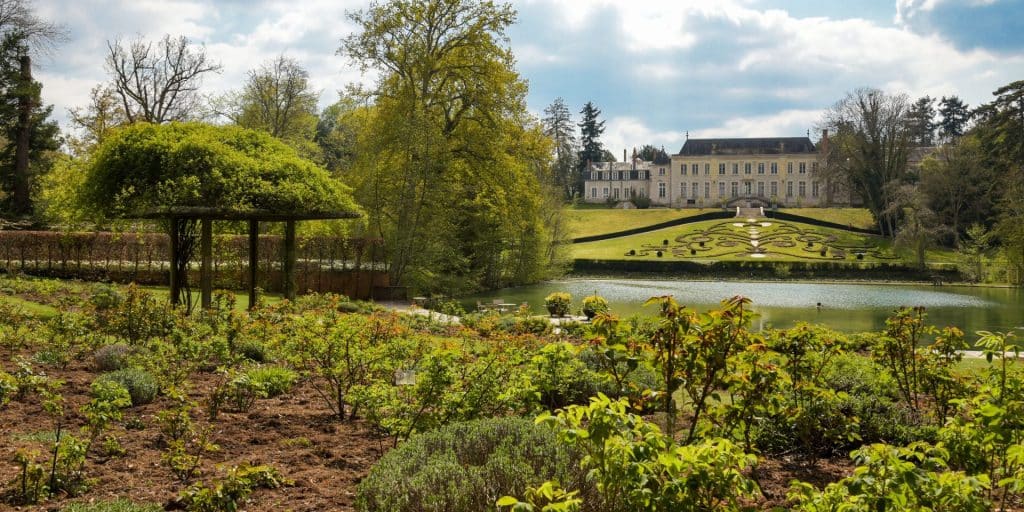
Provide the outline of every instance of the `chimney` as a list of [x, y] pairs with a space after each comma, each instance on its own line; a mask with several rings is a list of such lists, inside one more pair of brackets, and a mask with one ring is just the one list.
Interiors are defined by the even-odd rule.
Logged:
[[627, 150], [625, 147], [623, 150], [623, 163], [628, 162], [627, 155]]
[[825, 155], [827, 155], [829, 150], [829, 146], [828, 129], [822, 129], [822, 135], [820, 147], [820, 152]]

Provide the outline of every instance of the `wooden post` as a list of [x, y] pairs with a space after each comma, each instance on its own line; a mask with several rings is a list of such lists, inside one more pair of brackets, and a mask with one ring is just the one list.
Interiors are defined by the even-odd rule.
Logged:
[[169, 218], [170, 225], [169, 229], [170, 243], [170, 262], [169, 285], [170, 301], [172, 305], [180, 305], [180, 288], [181, 284], [178, 272], [179, 234], [179, 219], [174, 217]]
[[209, 309], [212, 303], [212, 221], [209, 217], [201, 219], [201, 274], [200, 278], [201, 296], [201, 305], [203, 309]]
[[259, 223], [255, 220], [249, 220], [249, 290], [248, 309], [253, 309], [257, 301], [256, 287], [257, 281], [258, 247]]
[[294, 301], [296, 296], [296, 280], [295, 276], [296, 256], [296, 246], [295, 242], [296, 232], [296, 222], [288, 219], [285, 223], [283, 253], [283, 289], [284, 297], [290, 301]]

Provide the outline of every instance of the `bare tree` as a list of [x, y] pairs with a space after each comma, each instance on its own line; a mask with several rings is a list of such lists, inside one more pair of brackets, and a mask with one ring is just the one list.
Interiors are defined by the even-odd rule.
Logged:
[[146, 41], [139, 37], [124, 44], [121, 40], [108, 41], [107, 69], [112, 75], [113, 86], [121, 100], [125, 114], [129, 122], [143, 121], [158, 123], [190, 119], [198, 112], [201, 99], [198, 91], [205, 73], [221, 71], [222, 67], [208, 58], [204, 47], [194, 47], [185, 36], [174, 37], [166, 35], [156, 43]]
[[215, 101], [213, 107], [214, 113], [224, 117], [241, 126], [266, 131], [275, 137], [284, 139], [303, 138], [312, 138], [316, 129], [318, 93], [311, 88], [308, 72], [293, 58], [282, 55], [256, 69], [249, 70], [247, 83], [241, 91], [229, 93]]
[[67, 39], [67, 31], [64, 26], [41, 19], [34, 13], [31, 0], [0, 0], [0, 35], [6, 37], [15, 34], [23, 41], [27, 51], [37, 54], [49, 54], [62, 42]]

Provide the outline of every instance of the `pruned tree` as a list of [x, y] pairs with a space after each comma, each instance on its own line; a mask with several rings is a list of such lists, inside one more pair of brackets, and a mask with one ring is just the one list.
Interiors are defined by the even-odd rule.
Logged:
[[554, 144], [555, 158], [553, 167], [555, 184], [560, 188], [565, 198], [570, 199], [578, 192], [575, 188], [575, 175], [578, 171], [577, 161], [575, 128], [573, 124], [570, 111], [562, 98], [558, 96], [544, 111], [544, 116], [542, 120], [545, 135], [551, 139]]
[[834, 172], [842, 175], [873, 215], [881, 233], [887, 236], [894, 236], [903, 212], [900, 208], [896, 208], [893, 194], [907, 178], [907, 164], [911, 139], [905, 123], [909, 105], [906, 95], [891, 95], [876, 89], [861, 88], [850, 93], [827, 111], [821, 124], [833, 133], [827, 165]]
[[141, 36], [126, 42], [119, 39], [107, 42], [106, 70], [111, 74], [113, 87], [121, 100], [124, 111], [129, 123], [144, 121], [158, 124], [166, 122], [193, 119], [199, 112], [201, 104], [200, 88], [205, 74], [221, 72], [221, 65], [209, 59], [204, 46], [194, 47], [185, 36], [174, 37], [166, 35], [157, 42], [146, 41]]

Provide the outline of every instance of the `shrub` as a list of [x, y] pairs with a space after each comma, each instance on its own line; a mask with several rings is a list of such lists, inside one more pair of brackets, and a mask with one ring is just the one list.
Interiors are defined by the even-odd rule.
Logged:
[[149, 373], [143, 370], [135, 368], [126, 368], [101, 375], [95, 380], [100, 382], [105, 381], [112, 381], [117, 383], [124, 387], [129, 393], [133, 406], [137, 406], [150, 403], [155, 399], [159, 389], [155, 378]]
[[160, 512], [164, 510], [163, 506], [156, 504], [147, 504], [137, 503], [121, 498], [109, 501], [100, 501], [93, 503], [72, 503], [63, 508], [61, 512]]
[[590, 295], [582, 299], [582, 310], [585, 316], [592, 318], [599, 313], [607, 313], [609, 310], [609, 305], [606, 299], [598, 295]]
[[291, 485], [292, 482], [282, 477], [275, 468], [265, 465], [253, 466], [246, 464], [228, 470], [226, 477], [207, 487], [201, 483], [194, 484], [181, 493], [179, 500], [188, 512], [217, 512], [238, 510], [239, 502], [243, 501], [255, 488], [275, 488], [285, 485]]
[[129, 357], [133, 352], [133, 348], [127, 344], [121, 343], [114, 343], [97, 349], [93, 356], [94, 366], [100, 371], [106, 372], [123, 369], [129, 365]]
[[254, 382], [264, 390], [267, 397], [276, 397], [288, 392], [299, 378], [298, 374], [289, 368], [277, 366], [260, 366], [251, 368], [245, 372], [250, 381]]
[[569, 313], [571, 305], [571, 294], [564, 292], [554, 292], [545, 297], [545, 305], [551, 315], [561, 317]]
[[536, 486], [547, 480], [557, 480], [572, 489], [584, 489], [583, 494], [593, 496], [594, 491], [579, 466], [575, 453], [558, 441], [553, 431], [528, 420], [516, 418], [493, 418], [449, 425], [414, 437], [385, 455], [373, 468], [359, 486], [356, 502], [356, 510], [388, 512], [448, 511], [452, 512], [493, 510], [495, 502], [505, 494], [523, 495], [528, 486]]
[[0, 407], [2, 407], [11, 401], [18, 391], [18, 386], [17, 379], [4, 371], [0, 370]]
[[269, 361], [268, 360], [266, 348], [264, 344], [254, 340], [245, 340], [238, 343], [234, 348], [234, 352], [238, 355], [250, 361], [261, 363]]

